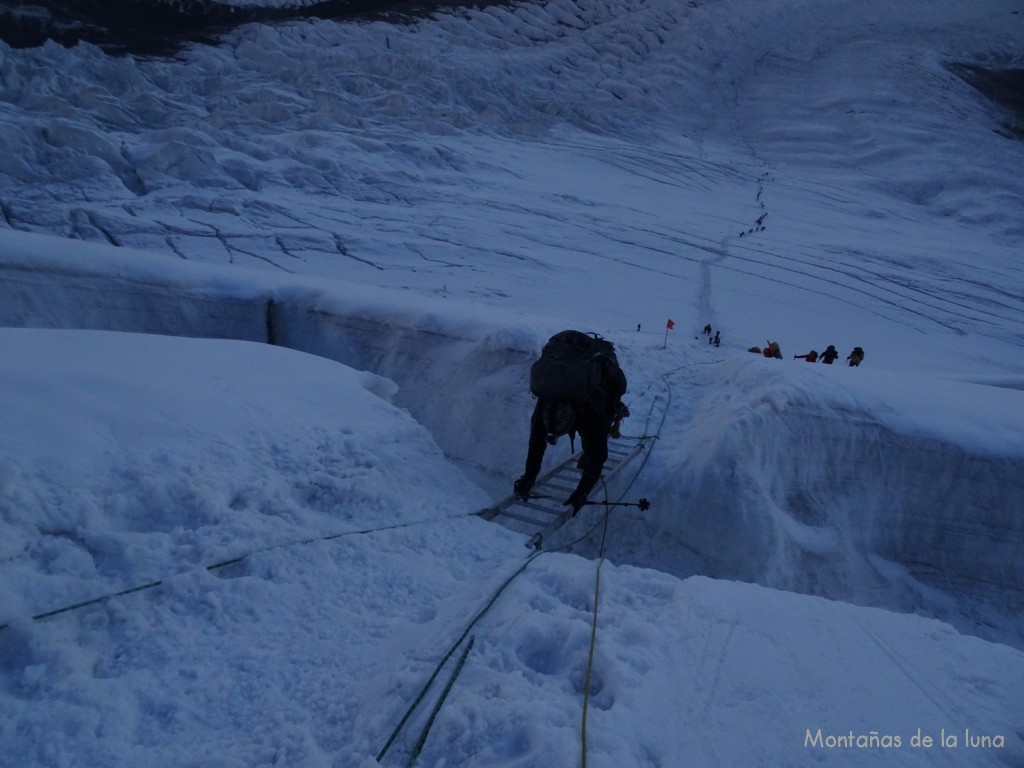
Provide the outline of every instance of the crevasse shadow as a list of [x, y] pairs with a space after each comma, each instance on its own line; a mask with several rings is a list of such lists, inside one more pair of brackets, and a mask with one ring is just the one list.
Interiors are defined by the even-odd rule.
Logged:
[[1008, 111], [1008, 119], [996, 131], [1009, 138], [1024, 140], [1024, 68], [997, 68], [965, 63], [956, 63], [949, 66], [952, 71], [988, 98]]

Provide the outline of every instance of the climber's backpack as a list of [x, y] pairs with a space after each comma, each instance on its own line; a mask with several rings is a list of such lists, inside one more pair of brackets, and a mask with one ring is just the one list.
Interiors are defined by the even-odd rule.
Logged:
[[581, 404], [589, 400], [602, 385], [603, 369], [602, 358], [609, 358], [611, 362], [617, 365], [613, 344], [595, 334], [587, 334], [573, 330], [566, 330], [552, 336], [543, 348], [540, 358], [532, 365], [530, 376], [530, 389], [535, 396], [543, 400]]

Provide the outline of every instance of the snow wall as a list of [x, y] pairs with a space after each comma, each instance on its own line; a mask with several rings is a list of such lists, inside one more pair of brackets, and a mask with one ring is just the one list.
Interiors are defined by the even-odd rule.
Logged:
[[[660, 478], [645, 525], [635, 519], [622, 521], [612, 535], [611, 558], [626, 559], [641, 551], [647, 564], [678, 575], [697, 573], [939, 617], [968, 631], [983, 623], [996, 628], [991, 637], [1003, 639], [1002, 629], [1019, 632], [1018, 616], [1024, 608], [1024, 514], [1024, 445], [1012, 425], [1021, 418], [1019, 390], [942, 380], [939, 393], [928, 393], [921, 378], [857, 371], [868, 386], [851, 389], [846, 371], [736, 357], [703, 374], [708, 379], [693, 390], [705, 393], [677, 423], [667, 422], [671, 437], [660, 441], [651, 458], [647, 489]], [[973, 424], [979, 432], [975, 441], [965, 424]], [[984, 397], [988, 408], [974, 407]], [[902, 385], [906, 404], [898, 401]]]
[[[667, 421], [645, 477], [645, 492], [654, 506], [642, 519], [619, 515], [610, 557], [683, 575], [698, 573], [936, 616], [969, 629], [977, 622], [1011, 628], [1024, 605], [1024, 515], [1024, 452], [992, 455], [991, 447], [975, 449], [910, 425], [880, 421], [877, 410], [839, 390], [766, 376], [765, 361], [743, 359], [720, 364], [696, 390], [710, 393], [690, 410]], [[436, 442], [494, 496], [502, 495], [523, 463], [531, 399], [522, 382], [549, 328], [531, 318], [498, 318], [446, 301], [338, 282], [287, 281], [271, 274], [199, 265], [168, 264], [149, 255], [82, 243], [74, 247], [96, 251], [74, 261], [45, 246], [67, 241], [7, 232], [0, 244], [0, 325], [17, 327], [88, 328], [273, 343], [327, 358], [392, 379], [399, 389], [393, 400], [432, 432]], [[717, 400], [724, 379], [729, 393], [748, 392], [743, 402]]]
[[475, 472], [477, 481], [506, 490], [510, 473], [517, 472], [524, 461], [532, 399], [523, 382], [547, 332], [532, 329], [519, 318], [507, 323], [449, 302], [336, 281], [299, 278], [293, 281], [257, 271], [170, 262], [143, 252], [75, 242], [77, 258], [67, 256], [67, 240], [7, 231], [0, 243], [0, 326], [107, 330], [270, 343], [310, 353], [391, 379], [398, 386], [392, 402], [406, 409], [430, 431], [444, 452]]

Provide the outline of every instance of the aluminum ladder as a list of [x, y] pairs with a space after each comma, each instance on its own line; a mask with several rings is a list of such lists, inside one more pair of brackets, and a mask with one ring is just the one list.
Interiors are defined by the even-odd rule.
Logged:
[[[575, 490], [582, 474], [576, 465], [583, 452], [578, 452], [537, 479], [531, 492], [531, 496], [526, 502], [511, 495], [477, 514], [484, 519], [495, 522], [513, 531], [530, 536], [527, 547], [537, 550], [542, 548], [544, 541], [564, 525], [572, 516], [571, 509], [562, 503]], [[608, 456], [602, 472], [602, 481], [608, 482], [646, 448], [647, 439], [619, 440], [609, 439]]]

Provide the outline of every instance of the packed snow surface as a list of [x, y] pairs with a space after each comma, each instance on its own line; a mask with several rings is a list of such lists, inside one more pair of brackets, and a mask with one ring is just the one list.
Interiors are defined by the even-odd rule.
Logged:
[[[1012, 138], [1013, 116], [958, 75], [958, 66], [1019, 69], [1024, 15], [1014, 2], [554, 0], [441, 12], [403, 24], [311, 21], [248, 25], [168, 58], [116, 56], [88, 44], [0, 50], [0, 739], [5, 761], [17, 766], [445, 766], [1024, 765], [1024, 233], [1024, 144]], [[646, 448], [597, 498], [651, 501], [651, 508], [588, 506], [543, 547], [476, 514], [507, 494], [525, 459], [531, 363], [549, 334], [571, 326], [611, 338], [630, 383], [625, 434]], [[833, 366], [793, 358], [832, 343], [840, 353]], [[778, 340], [782, 361], [748, 352]], [[570, 456], [565, 440], [549, 451], [548, 466]], [[845, 362], [855, 344], [867, 352], [859, 368]]]

